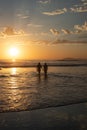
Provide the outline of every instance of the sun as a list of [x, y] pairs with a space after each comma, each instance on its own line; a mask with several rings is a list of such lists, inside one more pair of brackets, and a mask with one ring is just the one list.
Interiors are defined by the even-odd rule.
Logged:
[[15, 57], [18, 56], [19, 52], [18, 48], [14, 47], [13, 47], [9, 49], [9, 53], [11, 57]]

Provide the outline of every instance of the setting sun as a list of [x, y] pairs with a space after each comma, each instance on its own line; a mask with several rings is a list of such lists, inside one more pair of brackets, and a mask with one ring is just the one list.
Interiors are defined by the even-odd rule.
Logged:
[[11, 48], [10, 48], [9, 52], [10, 56], [14, 57], [18, 55], [19, 51], [18, 48], [14, 47], [13, 47]]

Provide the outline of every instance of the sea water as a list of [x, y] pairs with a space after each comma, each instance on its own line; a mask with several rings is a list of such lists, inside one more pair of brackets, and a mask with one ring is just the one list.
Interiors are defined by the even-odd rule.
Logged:
[[13, 111], [18, 111], [27, 110], [44, 108], [70, 104], [74, 103], [85, 102], [87, 101], [87, 66], [61, 66], [55, 66], [57, 67], [52, 66], [48, 66], [48, 72], [47, 76], [44, 76], [44, 73], [42, 69], [40, 77], [37, 72], [35, 67], [18, 67], [6, 68], [2, 68], [0, 71], [0, 112]]

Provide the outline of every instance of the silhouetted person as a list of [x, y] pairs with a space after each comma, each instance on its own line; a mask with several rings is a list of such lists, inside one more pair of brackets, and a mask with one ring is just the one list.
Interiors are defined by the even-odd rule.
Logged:
[[37, 66], [37, 71], [40, 76], [41, 69], [42, 67], [40, 63], [40, 61]]
[[48, 66], [46, 63], [44, 63], [43, 68], [45, 76], [47, 76]]

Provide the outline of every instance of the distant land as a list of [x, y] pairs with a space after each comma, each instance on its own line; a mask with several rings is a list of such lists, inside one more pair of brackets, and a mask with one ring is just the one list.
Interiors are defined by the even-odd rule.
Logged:
[[87, 60], [87, 59], [77, 58], [65, 58], [60, 60], [67, 61], [78, 61], [83, 60], [81, 61], [86, 60]]

